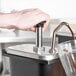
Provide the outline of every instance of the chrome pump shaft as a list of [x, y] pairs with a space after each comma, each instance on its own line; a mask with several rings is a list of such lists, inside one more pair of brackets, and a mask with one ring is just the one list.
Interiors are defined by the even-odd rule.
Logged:
[[42, 28], [44, 24], [46, 21], [44, 21], [36, 25], [36, 46], [34, 47], [34, 51], [39, 54], [40, 54], [44, 53], [42, 52], [46, 50], [45, 49], [43, 46], [42, 33]]

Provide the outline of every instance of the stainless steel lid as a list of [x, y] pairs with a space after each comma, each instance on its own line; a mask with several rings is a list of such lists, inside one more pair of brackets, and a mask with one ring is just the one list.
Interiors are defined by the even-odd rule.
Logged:
[[49, 51], [50, 47], [46, 46], [45, 45], [45, 50], [47, 50], [43, 52], [45, 53], [39, 54], [35, 52], [34, 53], [33, 47], [36, 45], [32, 44], [20, 44], [22, 45], [18, 45], [6, 48], [6, 52], [9, 54], [20, 56], [31, 58], [35, 59], [44, 60], [49, 62], [59, 57], [58, 56], [57, 54], [52, 54], [54, 53], [50, 54]]

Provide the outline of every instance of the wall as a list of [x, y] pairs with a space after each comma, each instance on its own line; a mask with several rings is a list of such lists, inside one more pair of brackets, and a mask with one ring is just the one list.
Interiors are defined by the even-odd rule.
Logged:
[[12, 11], [10, 10], [16, 9], [21, 10], [19, 9], [33, 8], [39, 8], [45, 11], [50, 14], [52, 18], [76, 18], [76, 14], [75, 16], [76, 12], [76, 7], [75, 9], [76, 5], [76, 0], [1, 0], [1, 5], [2, 11], [7, 12]]
[[0, 1], [0, 12], [1, 10], [1, 0]]

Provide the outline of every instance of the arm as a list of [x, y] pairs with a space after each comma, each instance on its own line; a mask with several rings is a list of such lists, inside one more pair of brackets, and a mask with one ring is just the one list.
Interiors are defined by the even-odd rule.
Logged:
[[6, 28], [11, 29], [15, 27], [12, 25], [16, 25], [14, 23], [14, 19], [13, 21], [15, 14], [7, 13], [0, 13], [0, 28]]
[[18, 11], [10, 13], [1, 13], [0, 16], [0, 28], [6, 28], [10, 29], [15, 28], [13, 29], [27, 30], [35, 31], [35, 27], [34, 26], [39, 23], [43, 21], [47, 21], [46, 22], [44, 25], [43, 30], [46, 29], [47, 26], [50, 19], [49, 15], [42, 11], [38, 9], [28, 9], [26, 10]]

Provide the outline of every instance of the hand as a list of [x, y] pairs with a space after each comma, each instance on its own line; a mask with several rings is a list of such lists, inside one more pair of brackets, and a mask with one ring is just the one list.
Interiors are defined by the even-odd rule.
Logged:
[[[50, 16], [39, 9], [26, 9], [26, 10], [11, 12], [10, 14], [6, 14], [8, 15], [6, 16], [11, 19], [7, 19], [7, 22], [5, 26], [3, 27], [11, 29], [13, 28], [16, 29], [24, 30], [35, 31], [35, 28], [36, 24], [37, 24], [43, 21], [47, 21], [46, 22], [44, 25], [43, 30], [45, 30], [48, 25], [50, 18]], [[10, 17], [8, 17], [8, 16], [9, 16]]]

